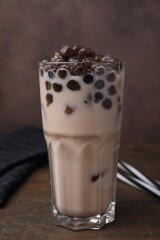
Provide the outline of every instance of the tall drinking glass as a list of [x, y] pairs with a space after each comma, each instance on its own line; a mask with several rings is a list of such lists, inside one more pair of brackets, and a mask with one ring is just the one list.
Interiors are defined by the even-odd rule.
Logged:
[[118, 60], [114, 60], [106, 63], [92, 63], [92, 69], [90, 68], [83, 73], [83, 69], [87, 69], [88, 62], [79, 62], [77, 72], [72, 72], [75, 62], [59, 62], [55, 63], [44, 61], [40, 63], [39, 72], [39, 77], [43, 130], [48, 150], [50, 175], [52, 210], [54, 223], [74, 230], [91, 229], [99, 229], [108, 223], [113, 221], [115, 217], [115, 203], [117, 166], [118, 154], [120, 143], [120, 136], [122, 112], [124, 73], [123, 63]]

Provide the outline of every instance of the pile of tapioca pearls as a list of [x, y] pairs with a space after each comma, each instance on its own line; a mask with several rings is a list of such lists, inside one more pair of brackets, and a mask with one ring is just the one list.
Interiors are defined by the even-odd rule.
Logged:
[[[121, 102], [120, 96], [117, 96], [117, 92], [116, 87], [114, 83], [116, 80], [116, 74], [114, 70], [110, 70], [110, 71], [106, 73], [106, 69], [102, 66], [100, 66], [96, 68], [94, 72], [89, 71], [91, 72], [85, 74], [83, 77], [83, 82], [86, 84], [92, 84], [94, 91], [94, 97], [90, 92], [84, 101], [85, 104], [90, 104], [92, 100], [93, 100], [95, 104], [96, 104], [100, 103], [103, 108], [104, 109], [108, 110], [112, 108], [112, 101], [111, 96], [116, 95], [118, 103], [118, 113], [121, 109], [121, 107], [120, 100]], [[58, 77], [65, 80], [68, 74], [68, 71], [64, 68], [56, 68], [48, 70], [47, 74], [50, 79], [54, 79], [56, 74], [58, 74]], [[50, 90], [53, 88], [54, 91], [58, 93], [63, 91], [63, 87], [61, 84], [57, 83], [52, 83], [46, 80], [45, 83], [46, 90]], [[66, 84], [67, 88], [72, 91], [80, 91], [81, 87], [77, 80], [73, 80], [72, 79], [66, 82]], [[48, 107], [53, 101], [53, 96], [51, 93], [47, 93], [46, 96], [46, 103]], [[66, 113], [69, 114], [73, 113], [76, 110], [71, 107], [72, 106], [67, 106], [65, 110]], [[107, 88], [107, 92], [105, 93], [104, 91], [105, 87], [105, 80], [109, 83], [110, 83], [108, 87]], [[40, 75], [43, 76], [44, 72], [43, 68], [40, 68]], [[96, 81], [94, 78], [92, 74], [93, 73], [96, 77]], [[102, 81], [102, 77], [104, 79], [106, 79]]]

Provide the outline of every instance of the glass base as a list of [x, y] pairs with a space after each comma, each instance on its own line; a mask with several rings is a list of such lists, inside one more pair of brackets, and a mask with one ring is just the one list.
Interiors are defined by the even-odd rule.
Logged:
[[70, 217], [62, 214], [54, 207], [53, 208], [53, 214], [54, 224], [57, 225], [65, 227], [69, 229], [77, 231], [77, 230], [92, 229], [98, 230], [107, 224], [113, 221], [114, 221], [115, 215], [115, 202], [111, 202], [106, 212], [102, 215], [100, 215], [100, 214], [89, 217], [78, 218], [74, 217]]

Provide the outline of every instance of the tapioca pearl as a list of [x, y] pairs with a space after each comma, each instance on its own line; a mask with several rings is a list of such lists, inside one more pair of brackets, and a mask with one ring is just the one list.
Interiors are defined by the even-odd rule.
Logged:
[[73, 68], [73, 70], [74, 74], [78, 76], [83, 75], [84, 71], [84, 67], [83, 66], [79, 66], [75, 65]]
[[46, 80], [45, 85], [47, 90], [50, 90], [51, 88], [51, 83], [47, 81]]
[[73, 113], [75, 110], [75, 108], [73, 108], [67, 105], [65, 109], [65, 113], [69, 115]]
[[71, 57], [69, 56], [73, 55], [73, 51], [71, 47], [67, 46], [66, 46], [62, 47], [62, 49], [60, 51], [60, 55], [64, 58], [66, 58], [64, 59]]
[[93, 62], [93, 58], [95, 57], [95, 52], [88, 48], [81, 48], [78, 53], [78, 56], [80, 59], [87, 58], [91, 57]]
[[68, 60], [68, 62], [75, 63], [79, 61], [78, 56], [71, 56]]
[[73, 54], [77, 56], [79, 51], [80, 51], [81, 47], [82, 46], [77, 45], [72, 47], [73, 53]]
[[47, 106], [49, 106], [53, 101], [53, 95], [48, 93], [46, 96]]
[[115, 95], [116, 93], [116, 87], [113, 85], [111, 85], [108, 89], [109, 96], [110, 95]]
[[62, 85], [58, 84], [59, 83], [54, 83], [53, 86], [54, 91], [57, 92], [61, 92], [63, 88]]
[[86, 75], [90, 73], [92, 68], [92, 63], [91, 62], [87, 62], [85, 61], [83, 65], [83, 66], [85, 70]]
[[81, 59], [85, 56], [86, 48], [81, 48], [78, 53], [79, 60], [80, 59]]
[[53, 71], [49, 70], [48, 73], [49, 78], [53, 79], [54, 78], [54, 74]]
[[81, 89], [81, 87], [78, 82], [74, 80], [70, 80], [67, 84], [67, 86], [70, 90], [75, 91], [77, 91]]
[[115, 72], [111, 72], [111, 74], [110, 72], [108, 76], [107, 74], [107, 79], [110, 83], [111, 82], [115, 81], [116, 77], [116, 76]]
[[71, 63], [68, 67], [67, 65], [67, 70], [69, 71], [70, 75], [71, 75], [75, 76], [74, 67]]
[[105, 98], [102, 102], [102, 106], [103, 108], [108, 110], [111, 109], [112, 105], [112, 103], [111, 99], [107, 98]]
[[104, 81], [102, 80], [97, 80], [95, 83], [95, 88], [98, 89], [103, 89], [105, 85]]
[[95, 100], [95, 103], [97, 103], [103, 99], [104, 97], [102, 93], [100, 92], [96, 92], [94, 96]]
[[40, 68], [39, 70], [41, 78], [42, 76], [43, 78], [44, 72], [43, 68]]
[[67, 71], [64, 69], [60, 69], [58, 72], [58, 76], [63, 79], [67, 76]]
[[97, 175], [93, 175], [91, 178], [91, 181], [94, 182], [95, 182], [99, 179], [100, 175], [101, 174], [95, 174]]
[[103, 75], [105, 72], [104, 67], [101, 67], [101, 66], [97, 68], [96, 67], [95, 71], [97, 75]]
[[90, 74], [86, 74], [83, 79], [83, 81], [87, 84], [91, 84], [93, 81], [93, 76]]
[[[87, 48], [86, 51], [85, 56], [88, 57], [94, 58], [96, 54], [95, 53], [94, 51], [89, 48]], [[93, 62], [93, 59], [92, 60]]]

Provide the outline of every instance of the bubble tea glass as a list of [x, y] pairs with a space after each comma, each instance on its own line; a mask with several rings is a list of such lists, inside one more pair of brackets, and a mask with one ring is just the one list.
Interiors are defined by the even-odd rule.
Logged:
[[93, 229], [99, 229], [108, 223], [113, 221], [115, 217], [115, 205], [116, 183], [118, 152], [120, 144], [120, 135], [122, 111], [124, 73], [124, 68], [121, 61], [112, 59], [108, 62], [91, 63], [92, 67], [91, 69], [86, 61], [76, 63], [76, 72], [72, 73], [76, 62], [57, 62], [55, 63], [44, 61], [40, 63], [39, 74], [40, 89], [42, 116], [43, 129], [48, 150], [49, 160], [50, 175], [52, 210], [54, 222], [57, 225], [64, 226], [72, 230]]

